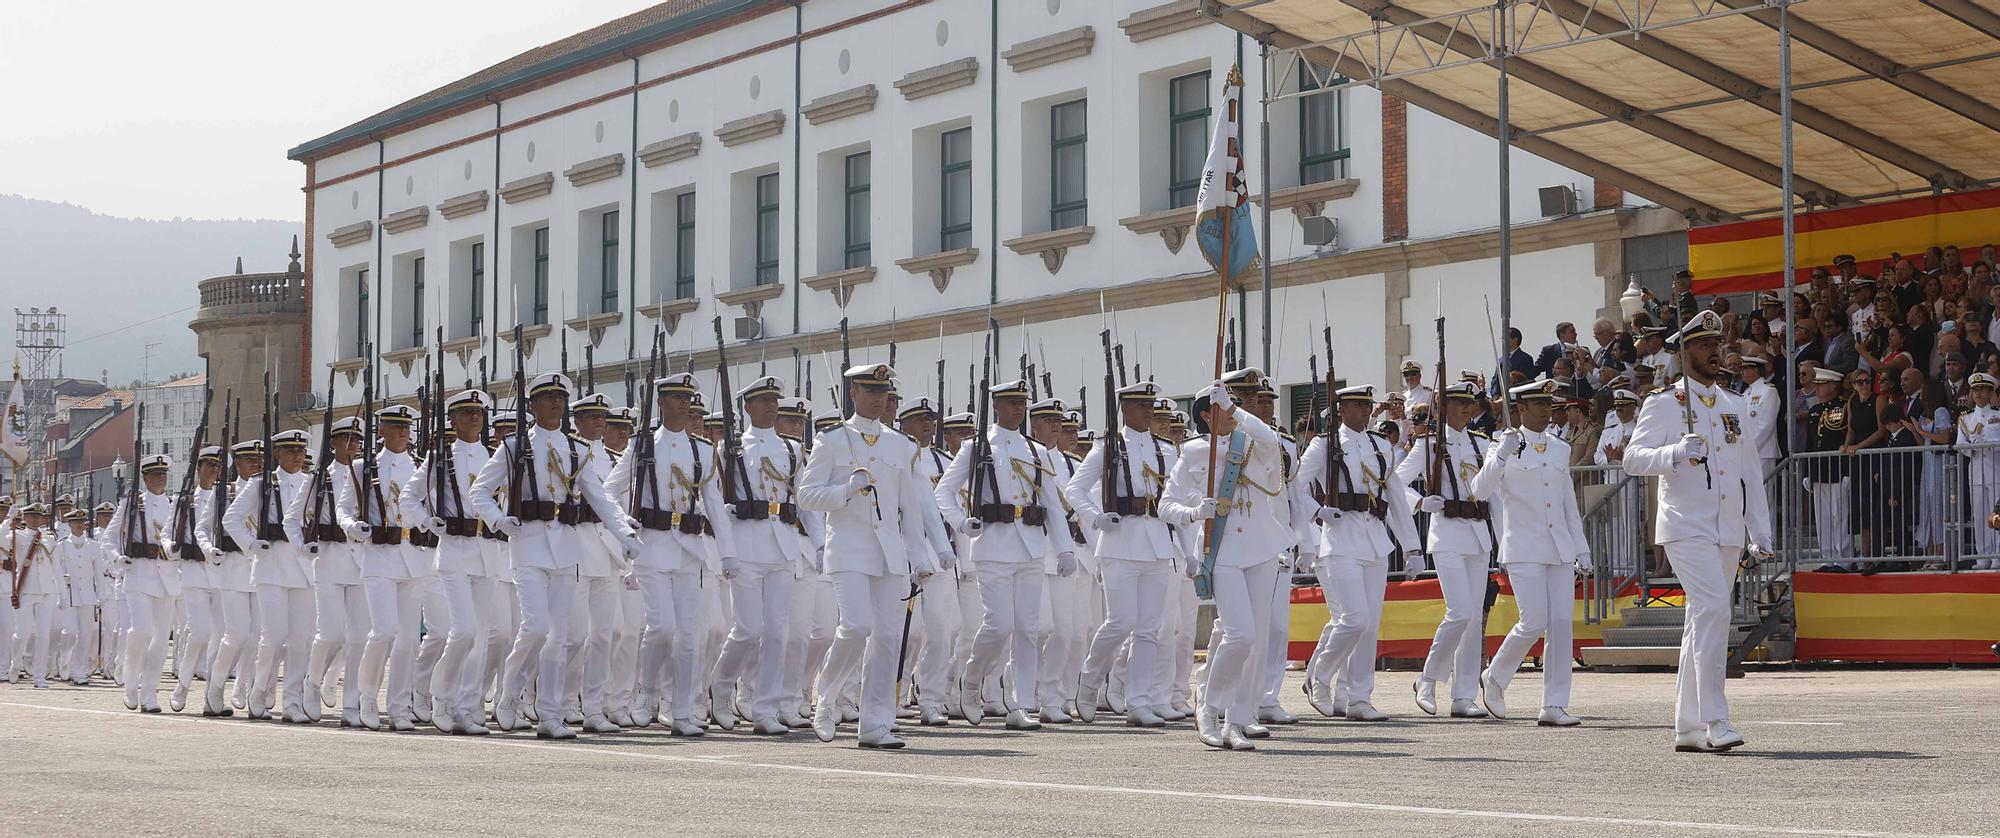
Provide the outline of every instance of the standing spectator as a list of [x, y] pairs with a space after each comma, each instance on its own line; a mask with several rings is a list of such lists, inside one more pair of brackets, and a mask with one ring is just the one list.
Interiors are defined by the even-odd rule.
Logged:
[[1820, 334], [1822, 344], [1821, 365], [1847, 373], [1859, 368], [1860, 356], [1856, 347], [1854, 334], [1847, 328], [1846, 322], [1836, 313], [1819, 322]]
[[1544, 375], [1551, 374], [1555, 362], [1570, 355], [1571, 348], [1577, 345], [1577, 332], [1573, 323], [1566, 321], [1557, 324], [1555, 328], [1556, 342], [1543, 346], [1535, 362], [1536, 371]]
[[[1923, 301], [1923, 287], [1918, 278], [1916, 265], [1910, 259], [1897, 259], [1894, 266], [1894, 281], [1887, 288], [1891, 293], [1896, 304], [1894, 311], [1905, 311]], [[1878, 309], [1881, 304], [1878, 298]]]
[[1930, 370], [1931, 360], [1939, 332], [1931, 320], [1932, 310], [1928, 305], [1919, 304], [1908, 309], [1903, 326], [1905, 334], [1905, 348], [1911, 355], [1915, 366], [1921, 370]]
[[1905, 333], [1901, 326], [1893, 326], [1870, 338], [1867, 345], [1859, 351], [1866, 369], [1877, 377], [1878, 382], [1897, 382], [1902, 370], [1914, 367], [1914, 360], [1905, 347]]
[[1875, 284], [1872, 278], [1863, 276], [1856, 279], [1849, 286], [1851, 295], [1846, 316], [1856, 340], [1862, 339], [1877, 326], [1877, 313], [1875, 305]]
[[[1955, 350], [1940, 353], [1942, 370], [1935, 380], [1942, 384], [1946, 392], [1947, 402], [1955, 414], [1970, 409], [1971, 403], [1967, 377], [1967, 366], [1963, 355]], [[1955, 347], [1957, 342], [1953, 339], [1951, 343]]]
[[1849, 521], [1857, 528], [1860, 538], [1856, 543], [1856, 556], [1878, 556], [1882, 553], [1875, 537], [1880, 534], [1884, 517], [1881, 504], [1882, 493], [1877, 487], [1879, 459], [1872, 454], [1855, 457], [1856, 453], [1877, 448], [1886, 435], [1881, 420], [1884, 398], [1877, 393], [1871, 375], [1860, 371], [1847, 371], [1847, 413], [1848, 421], [1847, 443], [1840, 450], [1851, 458], [1850, 486], [1851, 494]]
[[[1902, 372], [1902, 386], [1908, 394], [1905, 423], [1918, 446], [1944, 446], [1952, 441], [1953, 418], [1945, 389], [1939, 382], [1927, 379], [1920, 369], [1907, 369]], [[1919, 504], [1918, 526], [1914, 534], [1915, 546], [1926, 555], [1943, 555], [1946, 509], [1944, 489], [1945, 458], [1951, 455], [1945, 451], [1930, 451], [1923, 454], [1919, 478], [1920, 493], [1916, 496], [1926, 500]]]
[[1592, 362], [1595, 368], [1593, 385], [1603, 387], [1610, 376], [1626, 370], [1615, 355], [1615, 346], [1621, 335], [1616, 323], [1608, 318], [1599, 318], [1593, 324], [1593, 338], [1598, 347], [1592, 354]]
[[1841, 254], [1834, 258], [1834, 268], [1838, 275], [1838, 282], [1842, 284], [1850, 283], [1857, 277], [1857, 261], [1852, 255]]

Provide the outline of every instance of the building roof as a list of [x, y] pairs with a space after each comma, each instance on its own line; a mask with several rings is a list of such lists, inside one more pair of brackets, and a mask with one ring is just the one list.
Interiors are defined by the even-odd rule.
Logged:
[[128, 406], [135, 402], [133, 389], [110, 389], [96, 394], [75, 400], [59, 399], [58, 412], [79, 409], [105, 409], [113, 402], [123, 406]]
[[[1516, 147], [1683, 212], [1698, 223], [1772, 215], [1781, 208], [1778, 9], [1760, 0], [1634, 4], [1579, 0], [1536, 0], [1511, 4], [1510, 24], [1493, 21], [1495, 3], [1467, 0], [1221, 0], [1211, 9], [1219, 23], [1302, 52], [1314, 64], [1489, 135], [1497, 134], [1497, 53], [1508, 52], [1509, 116]], [[1810, 205], [1842, 207], [1944, 190], [1976, 189], [2000, 179], [2000, 18], [1990, 0], [1814, 0], [1789, 6], [1794, 134], [1794, 191]], [[1515, 34], [1496, 49], [1494, 34], [1505, 27]]]
[[207, 384], [207, 378], [205, 373], [197, 373], [171, 380], [157, 387], [178, 387], [199, 386]]
[[531, 85], [543, 77], [589, 65], [755, 7], [780, 5], [784, 0], [667, 0], [576, 34], [533, 48], [472, 74], [408, 100], [324, 136], [303, 143], [287, 152], [288, 159], [303, 160], [319, 157], [401, 126], [508, 93], [510, 89]]

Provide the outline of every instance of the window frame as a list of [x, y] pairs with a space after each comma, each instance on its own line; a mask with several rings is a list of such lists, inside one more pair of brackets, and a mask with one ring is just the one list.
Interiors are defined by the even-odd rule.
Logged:
[[365, 267], [358, 270], [356, 294], [357, 325], [353, 358], [364, 358], [368, 356], [368, 348], [371, 344], [370, 335], [370, 315], [369, 311], [370, 291], [369, 284], [371, 269]]
[[[1348, 176], [1348, 161], [1352, 155], [1347, 140], [1347, 128], [1344, 97], [1344, 91], [1299, 96], [1297, 146], [1299, 158], [1298, 184], [1302, 186], [1342, 179]], [[1333, 109], [1333, 143], [1339, 148], [1316, 154], [1309, 153], [1309, 129], [1312, 122], [1309, 112], [1314, 101], [1327, 100]], [[1302, 65], [1298, 72], [1301, 93], [1321, 89], [1313, 74]], [[1315, 166], [1328, 166], [1329, 176], [1316, 178], [1311, 174]], [[1330, 83], [1335, 84], [1345, 83], [1345, 77], [1338, 77]]]
[[[1205, 149], [1211, 127], [1209, 121], [1213, 112], [1213, 103], [1210, 86], [1213, 71], [1205, 69], [1200, 71], [1172, 78], [1168, 81], [1169, 147], [1167, 181], [1170, 208], [1193, 206], [1198, 198], [1202, 172], [1196, 170], [1190, 179], [1178, 179], [1175, 169], [1181, 158], [1180, 125], [1199, 120], [1202, 126], [1200, 134]], [[1200, 79], [1199, 87], [1203, 95], [1203, 107], [1197, 110], [1181, 111], [1176, 110], [1175, 94], [1182, 83]], [[1179, 198], [1184, 192], [1187, 197], [1184, 203]]]
[[470, 272], [468, 336], [477, 337], [483, 333], [484, 321], [486, 267], [485, 262], [485, 242], [479, 241], [471, 243], [469, 256], [470, 260]]
[[[867, 267], [872, 261], [872, 222], [864, 239], [856, 241], [856, 203], [858, 199], [863, 205], [862, 216], [872, 213], [872, 152], [864, 150], [843, 157], [843, 269]], [[855, 176], [857, 159], [863, 168], [863, 182], [857, 185]]]
[[675, 299], [689, 299], [695, 297], [696, 210], [697, 206], [696, 193], [693, 189], [675, 195]]
[[613, 209], [600, 214], [599, 268], [600, 272], [599, 313], [618, 312], [619, 304], [618, 273], [618, 255], [620, 244], [618, 226], [621, 211]]
[[424, 301], [426, 258], [420, 255], [413, 258], [411, 263], [412, 277], [411, 291], [413, 304], [411, 323], [411, 347], [424, 347], [424, 320], [425, 310]]
[[[1059, 230], [1082, 226], [1088, 223], [1087, 175], [1088, 97], [1050, 105], [1050, 230]], [[1078, 190], [1085, 197], [1066, 203], [1059, 200], [1062, 190], [1061, 166], [1064, 150], [1076, 146], [1082, 162], [1080, 177], [1084, 180]], [[1060, 132], [1061, 121], [1057, 112], [1072, 105], [1083, 109], [1082, 130], [1077, 134], [1065, 137]], [[1075, 223], [1065, 223], [1063, 219], [1067, 213], [1076, 213]]]
[[[753, 284], [758, 286], [774, 284], [778, 281], [780, 241], [783, 235], [777, 228], [781, 206], [779, 172], [771, 172], [755, 176], [753, 183], [754, 226]], [[769, 183], [771, 198], [769, 203], [765, 202], [765, 185]], [[768, 245], [772, 258], [763, 258]], [[767, 217], [772, 224], [768, 232], [766, 225]]]
[[[951, 185], [954, 178], [962, 175], [969, 196], [973, 185], [971, 172], [973, 158], [971, 128], [968, 126], [939, 133], [940, 169], [939, 194], [939, 252], [969, 248], [973, 223], [972, 212], [968, 211], [966, 220], [958, 224], [951, 223]], [[965, 142], [965, 156], [962, 161], [952, 162], [950, 155], [952, 138], [963, 135]]]
[[546, 325], [549, 321], [549, 305], [548, 292], [550, 248], [550, 229], [546, 224], [532, 230], [531, 292], [530, 297], [531, 325]]

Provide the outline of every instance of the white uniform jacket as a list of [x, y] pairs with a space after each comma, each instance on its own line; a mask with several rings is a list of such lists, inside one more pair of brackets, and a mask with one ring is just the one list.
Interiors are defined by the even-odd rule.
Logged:
[[[932, 486], [918, 470], [918, 446], [907, 436], [886, 427], [878, 421], [855, 415], [838, 427], [818, 435], [797, 488], [800, 502], [805, 508], [825, 514], [824, 572], [856, 572], [872, 576], [935, 573], [939, 568], [937, 557], [950, 549], [943, 522], [930, 492]], [[857, 469], [867, 469], [873, 489], [867, 493], [850, 492], [847, 485]]]
[[719, 459], [715, 447], [705, 439], [661, 427], [653, 432], [653, 475], [642, 474], [638, 447], [645, 441], [636, 438], [608, 475], [609, 493], [622, 508], [633, 509], [635, 496], [643, 492], [643, 507], [669, 515], [694, 513], [705, 516], [714, 535], [685, 533], [673, 528], [640, 530], [644, 545], [636, 564], [642, 569], [669, 573], [695, 567], [718, 573], [717, 561], [738, 556], [733, 517], [723, 500], [719, 478]]
[[1746, 412], [1742, 422], [1759, 458], [1776, 459], [1779, 455], [1778, 435], [1784, 409], [1779, 392], [1766, 380], [1761, 379], [1748, 385], [1740, 396], [1745, 402]]
[[[988, 428], [987, 437], [995, 469], [981, 469], [983, 486], [970, 485], [978, 448], [968, 439], [935, 488], [933, 500], [949, 525], [962, 531], [967, 518], [976, 516], [970, 500], [975, 497], [987, 505], [1002, 504], [1016, 508], [1014, 523], [984, 521], [984, 529], [970, 539], [971, 554], [977, 562], [1040, 562], [1053, 553], [1074, 552], [1078, 547], [1066, 526], [1060, 491], [1063, 485], [1046, 448], [1017, 432], [994, 425]], [[1026, 509], [1040, 507], [1046, 524], [1034, 527], [1021, 521]]]
[[[1596, 449], [1593, 453], [1593, 462], [1600, 466], [1622, 461], [1623, 450], [1628, 446], [1635, 423], [1626, 423], [1613, 414], [1606, 417], [1604, 426], [1596, 443]], [[1620, 450], [1620, 460], [1613, 460], [1604, 451], [1606, 445]]]
[[96, 581], [101, 575], [101, 548], [95, 540], [85, 537], [71, 537], [62, 542], [55, 551], [61, 572], [65, 577], [67, 588], [67, 604], [71, 607], [91, 607], [98, 603]]
[[[1957, 442], [1969, 445], [2000, 443], [2000, 411], [1992, 407], [1975, 407], [1959, 417], [1957, 424]], [[2000, 485], [2000, 448], [1968, 448], [1958, 449], [1966, 458], [1967, 481], [1970, 485], [1991, 486]], [[1993, 510], [1975, 510], [1975, 515], [1986, 514]]]
[[[589, 446], [560, 432], [535, 425], [527, 431], [528, 451], [533, 454], [532, 473], [526, 476], [520, 496], [523, 501], [587, 503], [621, 543], [634, 534], [618, 504], [607, 493], [605, 486], [587, 475]], [[578, 528], [553, 521], [525, 521], [521, 527], [507, 533], [514, 566], [555, 570], [577, 567], [582, 546]], [[473, 483], [469, 502], [475, 514], [491, 529], [504, 530], [509, 513], [500, 500], [510, 488], [516, 453], [522, 444], [523, 434], [517, 433], [509, 437], [484, 466]]]
[[[7, 533], [4, 555], [11, 558], [14, 570], [9, 575], [16, 579], [14, 593], [24, 597], [35, 595], [60, 596], [65, 588], [63, 569], [55, 554], [59, 539], [55, 533], [45, 529], [29, 529], [24, 527]], [[0, 599], [0, 606], [12, 607], [10, 603]], [[20, 634], [25, 637], [28, 632], [24, 626]]]
[[[442, 500], [433, 497], [437, 492], [429, 460], [417, 466], [399, 492], [402, 519], [416, 525], [426, 523], [430, 517], [467, 519], [476, 530], [478, 520], [472, 511], [471, 497], [473, 483], [491, 455], [482, 443], [454, 440], [450, 445], [451, 479], [444, 488]], [[482, 538], [477, 535], [449, 535], [439, 530], [434, 566], [437, 573], [461, 575], [485, 575], [485, 566]]]
[[[740, 435], [741, 470], [735, 476], [738, 500], [764, 506], [765, 518], [732, 519], [739, 559], [745, 563], [778, 564], [809, 562], [813, 548], [806, 534], [802, 510], [797, 510], [796, 479], [805, 466], [805, 457], [799, 445], [779, 435], [775, 429], [751, 427]], [[798, 524], [787, 524], [781, 519], [778, 504], [793, 504]]]
[[1590, 563], [1590, 549], [1584, 535], [1575, 490], [1568, 471], [1571, 453], [1570, 445], [1549, 435], [1523, 429], [1522, 450], [1507, 459], [1489, 457], [1471, 482], [1471, 495], [1501, 508], [1501, 564], [1574, 564], [1587, 568]]
[[[204, 500], [202, 513], [196, 523], [195, 537], [204, 552], [212, 554], [217, 549], [227, 550], [221, 558], [211, 560], [210, 583], [217, 590], [245, 593], [254, 593], [254, 585], [251, 579], [251, 559], [225, 527], [221, 532], [216, 532], [216, 525], [228, 508], [216, 509], [215, 491], [211, 489]], [[240, 495], [248, 480], [232, 477], [226, 500], [231, 500]]]
[[[166, 540], [164, 529], [170, 522], [172, 504], [166, 494], [155, 494], [142, 489], [138, 492], [141, 514], [130, 516], [129, 497], [121, 501], [107, 529], [112, 547], [124, 560], [122, 568], [117, 571], [122, 580], [126, 594], [172, 598], [181, 594], [180, 578], [170, 559], [133, 558], [125, 554], [127, 544], [141, 542], [160, 547], [164, 556]], [[127, 522], [128, 516], [132, 519], [128, 530]]]
[[295, 473], [277, 469], [272, 472], [276, 484], [273, 505], [268, 514], [284, 527], [287, 540], [272, 540], [270, 549], [259, 551], [256, 546], [259, 539], [257, 531], [262, 475], [246, 481], [242, 491], [235, 495], [224, 514], [223, 527], [252, 557], [251, 577], [253, 584], [297, 588], [310, 587], [312, 580], [310, 558], [300, 541], [299, 522], [288, 517], [287, 512], [308, 484], [311, 475], [303, 471]]
[[[1294, 534], [1282, 519], [1279, 507], [1289, 502], [1282, 484], [1281, 440], [1272, 428], [1247, 411], [1236, 409], [1237, 430], [1245, 435], [1246, 460], [1238, 474], [1227, 519], [1217, 528], [1221, 538], [1217, 564], [1223, 567], [1247, 567], [1276, 559], [1296, 542]], [[1209, 436], [1201, 435], [1184, 442], [1161, 503], [1161, 516], [1169, 523], [1206, 532], [1207, 526], [1196, 517], [1200, 503], [1209, 496]], [[1229, 437], [1216, 437], [1218, 481], [1228, 455]]]
[[[1178, 546], [1166, 521], [1159, 516], [1159, 502], [1179, 457], [1179, 449], [1146, 430], [1120, 427], [1121, 471], [1117, 476], [1116, 496], [1135, 499], [1139, 507], [1151, 507], [1153, 513], [1123, 514], [1118, 524], [1097, 533], [1094, 556], [1129, 560], [1170, 560], [1178, 556]], [[1101, 443], [1093, 445], [1063, 492], [1087, 532], [1095, 529], [1095, 521], [1107, 511], [1102, 500], [1107, 446]]]
[[[1661, 544], [1688, 539], [1703, 539], [1723, 548], [1743, 547], [1746, 539], [1762, 548], [1771, 545], [1771, 521], [1761, 464], [1753, 442], [1744, 435], [1747, 406], [1740, 396], [1723, 389], [1686, 382], [1645, 401], [1640, 410], [1637, 428], [1623, 459], [1628, 474], [1658, 477], [1659, 510], [1654, 537]], [[1693, 389], [1693, 433], [1706, 439], [1708, 464], [1691, 463], [1679, 454], [1679, 443], [1688, 429], [1684, 386]]]
[[326, 585], [361, 585], [359, 554], [360, 544], [353, 540], [331, 540], [319, 538], [319, 525], [342, 531], [341, 536], [346, 539], [341, 516], [341, 487], [355, 480], [352, 466], [336, 459], [327, 466], [329, 486], [323, 498], [315, 483], [318, 478], [317, 469], [308, 469], [305, 485], [292, 497], [292, 505], [286, 509], [286, 523], [296, 530], [288, 530], [297, 543], [304, 544], [309, 542], [317, 544], [316, 552], [309, 553], [315, 583]]
[[[1490, 456], [1491, 440], [1446, 425], [1445, 473], [1439, 475], [1438, 486], [1427, 486], [1428, 493], [1452, 501], [1478, 500], [1473, 495], [1472, 482]], [[1487, 555], [1493, 550], [1492, 528], [1486, 520], [1449, 517], [1441, 512], [1430, 514], [1427, 545], [1433, 554]], [[1433, 463], [1435, 436], [1426, 436], [1415, 439], [1410, 453], [1395, 467], [1393, 484], [1403, 488], [1420, 479], [1429, 481]], [[1406, 489], [1406, 501], [1416, 496], [1413, 491]]]
[[[1392, 482], [1396, 453], [1388, 441], [1374, 434], [1337, 425], [1345, 476], [1329, 475], [1329, 441], [1334, 434], [1317, 435], [1300, 462], [1298, 479], [1294, 481], [1295, 503], [1317, 510], [1316, 492], [1329, 496], [1334, 491], [1363, 494], [1381, 500], [1387, 507], [1382, 519], [1364, 511], [1345, 512], [1333, 521], [1322, 521], [1317, 552], [1320, 557], [1338, 556], [1364, 561], [1386, 561], [1396, 550], [1417, 550], [1418, 539], [1407, 493]], [[1338, 484], [1332, 488], [1324, 485], [1330, 478]]]

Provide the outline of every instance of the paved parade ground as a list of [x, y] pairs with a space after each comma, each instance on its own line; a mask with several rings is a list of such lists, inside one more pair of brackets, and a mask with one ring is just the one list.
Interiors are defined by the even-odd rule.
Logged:
[[[1117, 719], [1016, 734], [998, 727], [908, 728], [909, 750], [860, 751], [846, 726], [833, 746], [801, 733], [777, 742], [742, 732], [674, 740], [662, 728], [548, 744], [521, 733], [479, 738], [341, 731], [333, 718], [313, 727], [125, 711], [114, 687], [0, 688], [0, 835], [148, 834], [765, 835], [1388, 835], [1646, 835], [1733, 834], [1886, 835], [2000, 834], [2000, 668], [1955, 671], [1856, 669], [1757, 672], [1730, 684], [1734, 714], [1749, 746], [1728, 755], [1676, 754], [1670, 749], [1671, 674], [1578, 674], [1572, 709], [1587, 721], [1581, 729], [1538, 728], [1531, 722], [1423, 718], [1407, 698], [1407, 673], [1381, 675], [1376, 702], [1395, 716], [1374, 725], [1319, 718], [1282, 728], [1255, 753], [1218, 752], [1200, 746], [1186, 723], [1161, 732], [1127, 728]], [[1525, 671], [1508, 691], [1512, 706], [1533, 710], [1541, 679]]]

